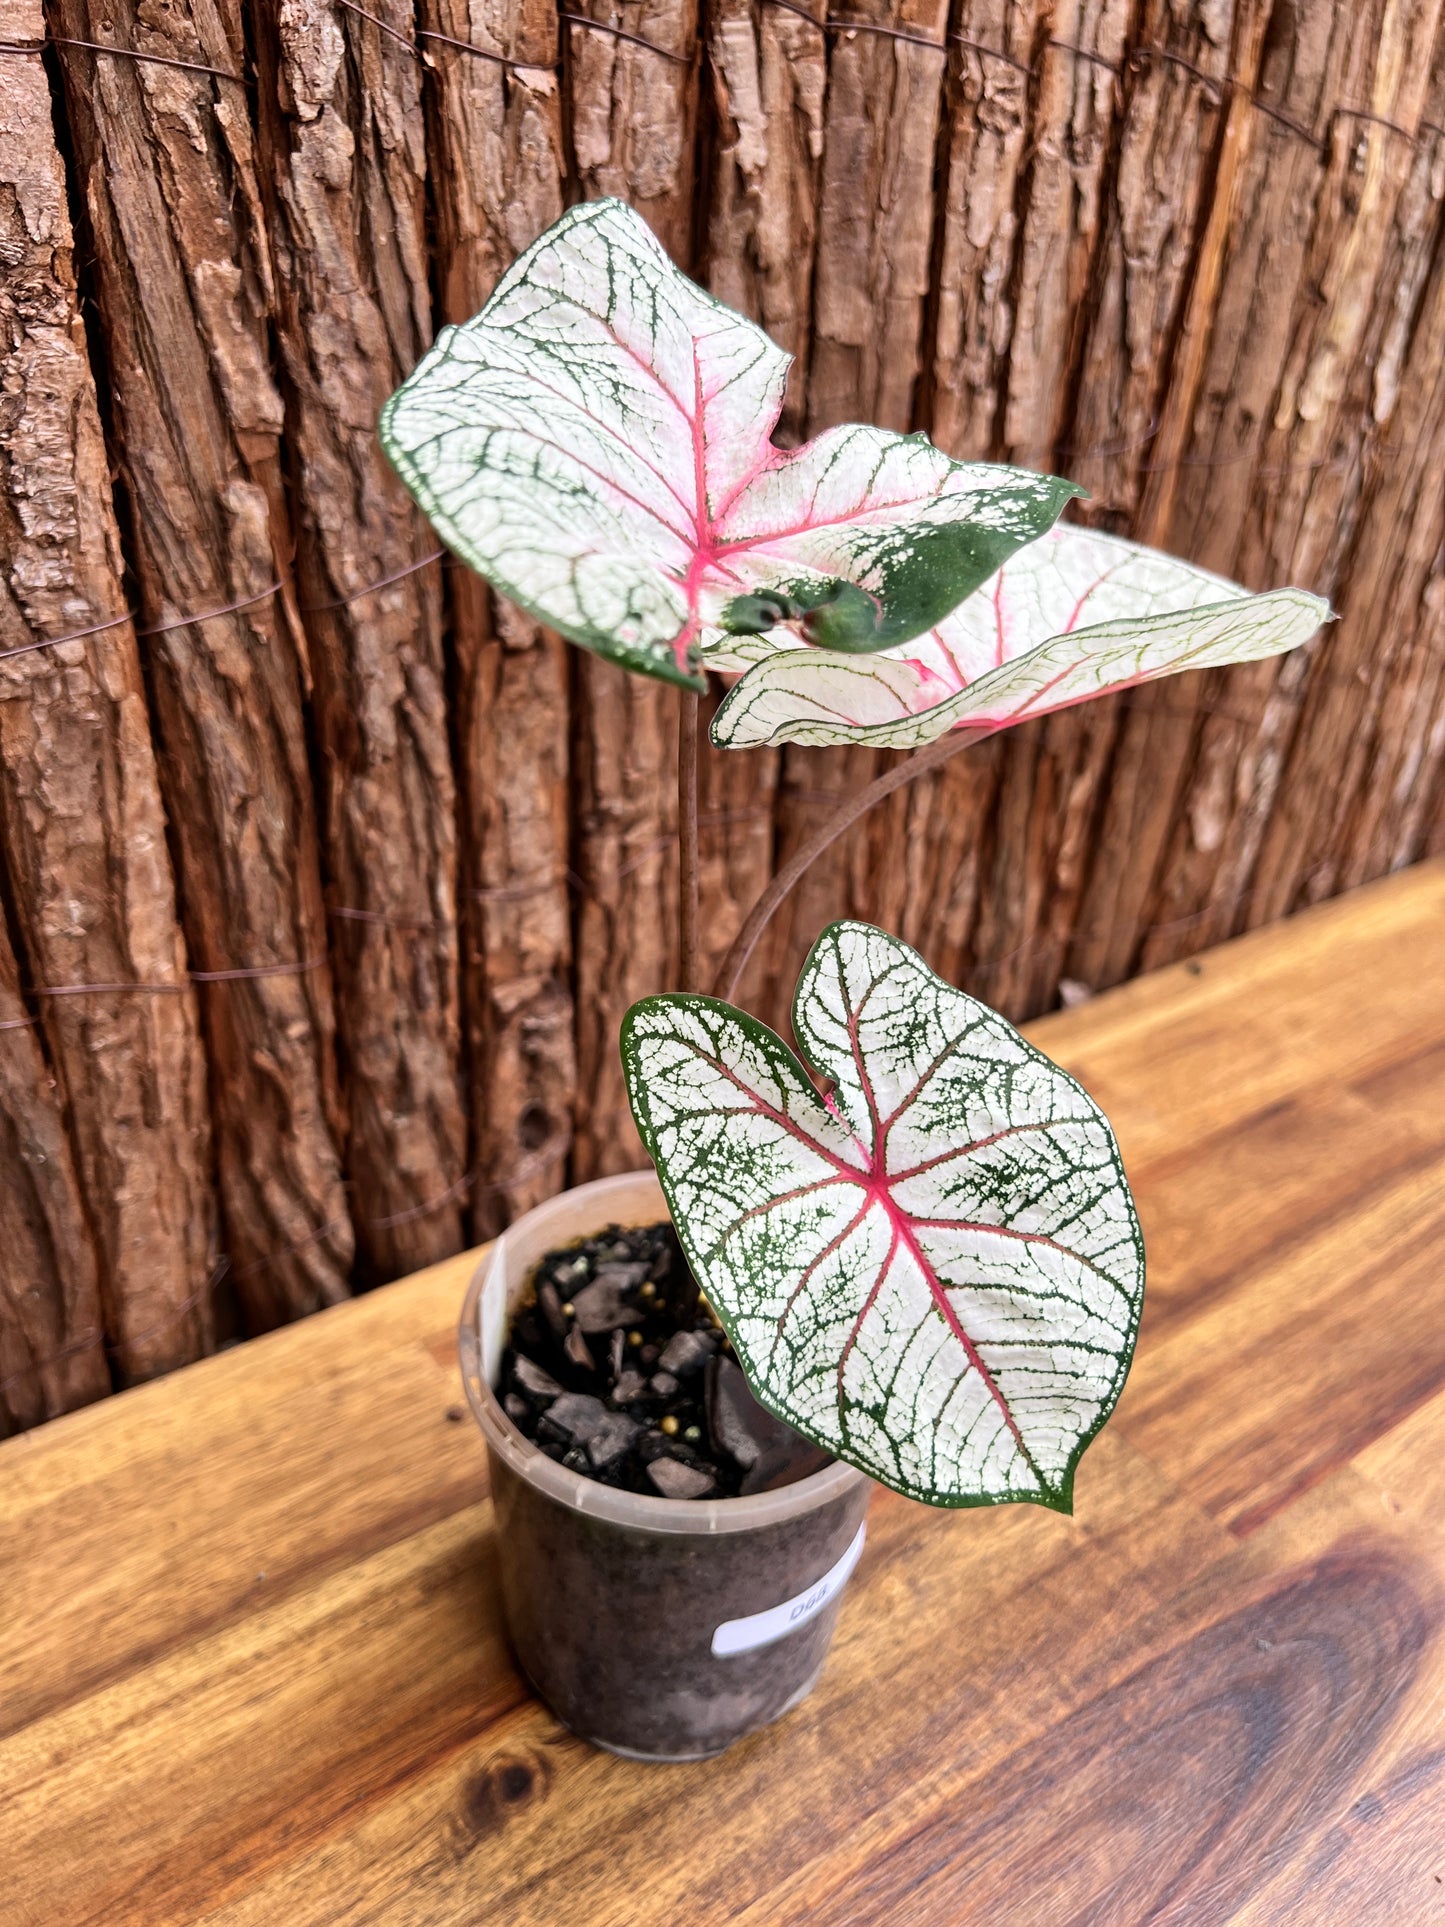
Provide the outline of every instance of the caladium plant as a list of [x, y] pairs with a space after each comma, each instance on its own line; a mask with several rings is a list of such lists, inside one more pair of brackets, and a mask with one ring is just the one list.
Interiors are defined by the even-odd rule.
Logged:
[[[792, 1019], [806, 1067], [770, 1029], [733, 1007], [703, 996], [663, 995], [635, 1004], [623, 1024], [622, 1051], [631, 1103], [691, 1264], [761, 1401], [796, 1429], [895, 1489], [937, 1505], [962, 1506], [1023, 1500], [1069, 1511], [1076, 1461], [1114, 1406], [1132, 1355], [1144, 1283], [1143, 1241], [1108, 1120], [1079, 1085], [991, 1010], [939, 979], [908, 946], [867, 924], [837, 923], [820, 937], [799, 979]], [[832, 1085], [821, 1097], [808, 1069]]]
[[[1330, 617], [1322, 599], [1293, 588], [1257, 595], [1167, 556], [1057, 520], [1076, 488], [1057, 478], [949, 458], [921, 436], [842, 426], [791, 452], [773, 445], [789, 360], [759, 329], [684, 278], [632, 210], [605, 200], [572, 208], [519, 259], [472, 322], [447, 330], [384, 410], [381, 435], [395, 466], [449, 547], [540, 621], [618, 664], [699, 691], [711, 669], [734, 681], [711, 726], [720, 747], [857, 742], [924, 749], [845, 803], [773, 879], [743, 924], [720, 978], [733, 983], [767, 919], [808, 862], [864, 808], [980, 734], [1179, 670], [1253, 660], [1297, 646]], [[644, 999], [625, 1019], [622, 1047], [630, 1100], [690, 1260], [761, 1400], [798, 1430], [896, 1489], [944, 1506], [1022, 1500], [1068, 1510], [1078, 1456], [1113, 1409], [1132, 1355], [1144, 1277], [1138, 1224], [1109, 1124], [1083, 1090], [995, 1014], [933, 975], [916, 954], [883, 932], [848, 922], [826, 930], [803, 969], [792, 1018], [803, 1059], [744, 1011], [697, 993], [696, 698], [685, 698], [680, 762], [682, 994]]]

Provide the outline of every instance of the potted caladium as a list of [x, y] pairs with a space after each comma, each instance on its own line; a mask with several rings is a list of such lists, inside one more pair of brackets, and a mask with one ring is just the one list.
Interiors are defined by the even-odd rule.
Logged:
[[[891, 935], [855, 922], [825, 929], [802, 970], [791, 1015], [798, 1051], [728, 1000], [760, 931], [808, 862], [872, 802], [982, 736], [1095, 694], [1175, 672], [1268, 656], [1304, 642], [1330, 614], [1322, 600], [1292, 588], [1257, 596], [1165, 556], [1058, 521], [1076, 488], [1056, 478], [950, 459], [921, 436], [842, 426], [793, 451], [773, 445], [788, 360], [755, 325], [688, 282], [628, 208], [603, 200], [572, 209], [517, 261], [473, 322], [446, 330], [382, 416], [387, 452], [445, 542], [501, 592], [582, 647], [680, 687], [681, 989], [635, 1005], [620, 1038], [629, 1097], [655, 1171], [578, 1187], [510, 1226], [473, 1282], [460, 1329], [467, 1388], [490, 1449], [509, 1628], [523, 1667], [573, 1730], [625, 1753], [677, 1759], [711, 1754], [796, 1703], [818, 1674], [862, 1532], [872, 1480], [940, 1507], [1026, 1502], [1068, 1511], [1080, 1455], [1114, 1408], [1132, 1357], [1145, 1276], [1138, 1222], [1108, 1120], [1073, 1079]], [[707, 996], [697, 980], [696, 701], [712, 671], [731, 682], [711, 726], [718, 747], [864, 741], [916, 750], [841, 808], [762, 893]]]

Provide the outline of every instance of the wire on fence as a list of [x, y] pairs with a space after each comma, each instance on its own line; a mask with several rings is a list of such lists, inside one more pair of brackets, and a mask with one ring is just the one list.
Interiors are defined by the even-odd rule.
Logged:
[[[1340, 104], [1327, 110], [1323, 132], [1317, 132], [1233, 76], [1215, 76], [1184, 55], [1159, 45], [1145, 44], [1126, 49], [1118, 61], [1074, 42], [1051, 36], [1043, 43], [1050, 52], [1062, 52], [1120, 78], [1153, 62], [1174, 65], [1221, 98], [1236, 95], [1246, 98], [1257, 110], [1318, 151], [1327, 154], [1335, 122], [1348, 118], [1377, 126], [1416, 146], [1427, 136], [1445, 137], [1445, 127], [1423, 118], [1413, 130], [1368, 107]], [[993, 47], [959, 31], [948, 31], [941, 39], [875, 21], [816, 14], [800, 0], [763, 0], [764, 4], [790, 12], [826, 36], [861, 34], [879, 36], [945, 53], [954, 45], [980, 59], [1001, 63], [1029, 78], [1038, 78], [1041, 68], [1001, 48]], [[337, 0], [337, 5], [367, 21], [415, 57], [426, 62], [425, 41], [434, 42], [518, 72], [560, 73], [562, 63], [525, 61], [434, 30], [417, 28], [410, 36], [353, 0]], [[248, 87], [255, 82], [230, 70], [157, 53], [48, 34], [38, 41], [0, 42], [0, 54], [40, 55], [48, 45], [75, 47], [110, 56], [173, 67]], [[680, 52], [629, 30], [559, 7], [557, 19], [569, 26], [607, 35], [640, 47], [665, 60], [689, 68], [699, 63], [705, 45], [701, 41], [688, 52]]]
[[[0, 652], [0, 663], [17, 657], [71, 643], [133, 623], [137, 640], [161, 635], [233, 614], [258, 604], [278, 594], [294, 577], [294, 571], [289, 571], [266, 588], [226, 604], [149, 625], [138, 625], [136, 611], [129, 611], [89, 627], [50, 638], [43, 638]], [[418, 560], [335, 599], [321, 603], [301, 605], [302, 613], [321, 613], [344, 607], [410, 576], [446, 557], [444, 549], [436, 549]]]
[[[1145, 44], [1126, 49], [1118, 61], [1079, 44], [1050, 35], [1043, 44], [1050, 52], [1061, 52], [1120, 78], [1153, 62], [1176, 66], [1221, 97], [1240, 94], [1262, 113], [1323, 154], [1327, 152], [1334, 123], [1340, 119], [1355, 119], [1378, 125], [1417, 146], [1427, 134], [1445, 136], [1445, 127], [1423, 119], [1414, 131], [1369, 108], [1340, 104], [1327, 111], [1323, 133], [1317, 133], [1233, 76], [1215, 76], [1182, 54], [1158, 45]], [[980, 59], [1004, 64], [1027, 78], [1039, 78], [1041, 67], [1001, 48], [992, 46], [959, 31], [949, 31], [940, 39], [875, 22], [815, 13], [799, 0], [763, 0], [764, 4], [795, 14], [825, 36], [860, 33], [877, 35], [922, 46], [941, 53], [954, 45]]]
[[0, 42], [0, 54], [42, 55], [47, 45], [68, 46], [135, 61], [144, 64], [154, 64], [215, 77], [242, 86], [252, 85], [246, 78], [231, 71], [202, 63], [184, 60], [177, 57], [51, 34], [47, 34], [42, 40], [23, 42]]

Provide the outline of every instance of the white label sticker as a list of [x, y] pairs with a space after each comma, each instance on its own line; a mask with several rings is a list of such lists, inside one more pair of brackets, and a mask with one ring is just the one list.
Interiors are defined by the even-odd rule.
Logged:
[[713, 1634], [711, 1648], [714, 1656], [735, 1655], [773, 1642], [798, 1628], [823, 1608], [839, 1591], [850, 1575], [863, 1549], [867, 1524], [860, 1524], [857, 1534], [835, 1565], [805, 1591], [773, 1608], [720, 1624]]

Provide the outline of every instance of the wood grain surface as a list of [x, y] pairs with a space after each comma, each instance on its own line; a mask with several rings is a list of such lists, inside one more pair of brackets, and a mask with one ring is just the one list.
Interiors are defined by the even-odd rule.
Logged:
[[521, 1683], [504, 1650], [483, 1449], [461, 1400], [452, 1333], [471, 1253], [0, 1446], [4, 1610], [0, 1671], [0, 1921], [11, 1927], [207, 1922], [214, 1927], [670, 1927], [685, 1924], [1126, 1927], [1147, 1922], [1395, 1926], [1445, 1920], [1445, 999], [1445, 866], [1435, 862], [1366, 888], [1033, 1026], [1030, 1035], [1083, 1079], [1114, 1118], [1141, 1205], [1152, 1269], [1138, 1359], [1115, 1420], [1085, 1457], [1072, 1520], [1025, 1507], [950, 1516], [880, 1492], [822, 1683], [800, 1710], [714, 1763], [652, 1768], [596, 1753], [564, 1733]]

